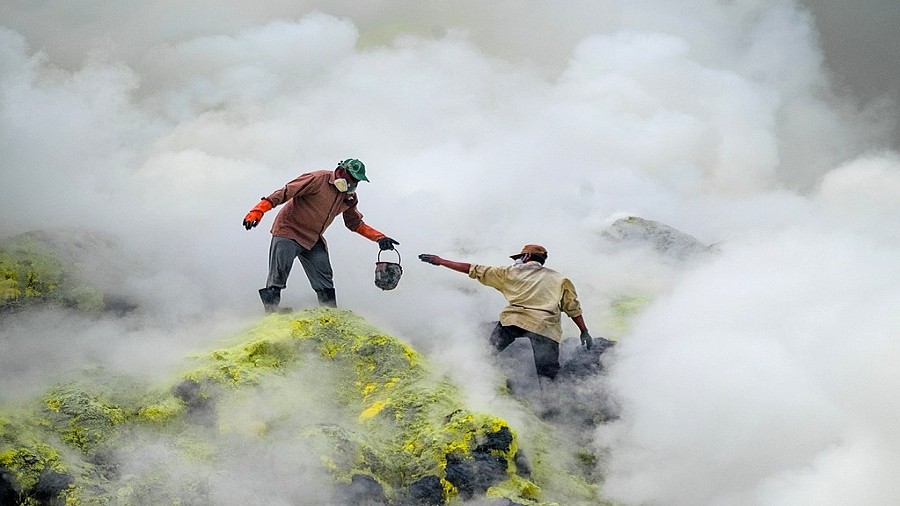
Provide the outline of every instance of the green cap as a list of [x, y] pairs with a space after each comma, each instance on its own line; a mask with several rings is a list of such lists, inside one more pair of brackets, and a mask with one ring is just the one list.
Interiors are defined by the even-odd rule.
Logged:
[[366, 176], [365, 171], [365, 165], [359, 159], [348, 159], [341, 161], [337, 166], [346, 170], [351, 176], [359, 181], [369, 181]]

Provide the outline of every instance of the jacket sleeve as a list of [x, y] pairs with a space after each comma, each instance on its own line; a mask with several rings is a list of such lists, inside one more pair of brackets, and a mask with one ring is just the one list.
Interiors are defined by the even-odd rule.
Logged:
[[343, 211], [342, 215], [345, 226], [351, 231], [358, 232], [359, 227], [364, 224], [363, 220], [363, 216], [359, 211], [355, 205], [354, 205]]
[[316, 188], [315, 179], [311, 173], [301, 175], [289, 182], [283, 187], [264, 198], [272, 203], [275, 207], [297, 196], [300, 196], [314, 192]]
[[486, 286], [492, 287], [501, 291], [507, 280], [508, 267], [495, 267], [473, 264], [468, 273], [469, 277], [478, 281]]
[[582, 314], [582, 309], [573, 283], [568, 279], [564, 279], [562, 287], [562, 295], [560, 303], [560, 309], [564, 312], [571, 318], [575, 318]]

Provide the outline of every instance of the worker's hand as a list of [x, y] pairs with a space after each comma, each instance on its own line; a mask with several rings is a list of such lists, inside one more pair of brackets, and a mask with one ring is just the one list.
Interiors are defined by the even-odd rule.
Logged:
[[580, 335], [581, 344], [585, 346], [589, 350], [593, 347], [593, 339], [588, 330], [583, 330]]
[[417, 256], [421, 261], [435, 265], [440, 265], [443, 260], [442, 258], [436, 255], [428, 254], [421, 254]]
[[272, 209], [273, 207], [272, 203], [265, 199], [263, 199], [249, 212], [248, 212], [243, 221], [243, 226], [248, 230], [249, 230], [257, 226], [262, 218], [264, 213]]
[[252, 229], [258, 225], [264, 213], [256, 210], [251, 210], [245, 217], [243, 221], [243, 226], [248, 230]]
[[379, 247], [381, 251], [388, 250], [394, 250], [394, 244], [399, 245], [399, 242], [389, 237], [385, 236], [377, 240]]

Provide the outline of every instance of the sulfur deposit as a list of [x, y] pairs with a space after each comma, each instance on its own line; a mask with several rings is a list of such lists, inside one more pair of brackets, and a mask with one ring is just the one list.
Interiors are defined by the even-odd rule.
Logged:
[[[324, 308], [270, 316], [214, 349], [191, 357], [183, 372], [168, 385], [147, 385], [99, 370], [85, 371], [80, 377], [53, 387], [29, 404], [7, 408], [0, 418], [0, 504], [230, 504], [242, 495], [264, 502], [280, 500], [287, 504], [463, 504], [473, 500], [491, 504], [598, 504], [598, 488], [560, 457], [554, 428], [533, 416], [523, 428], [531, 436], [524, 446], [517, 429], [500, 417], [467, 409], [455, 384], [430, 372], [428, 362], [415, 350], [347, 310]], [[228, 473], [245, 473], [271, 465], [270, 473], [285, 472], [284, 490], [229, 490]]]

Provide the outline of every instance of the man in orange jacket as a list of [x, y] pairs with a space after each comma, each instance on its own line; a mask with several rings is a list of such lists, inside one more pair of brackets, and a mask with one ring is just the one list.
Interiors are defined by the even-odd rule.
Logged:
[[392, 250], [398, 242], [364, 223], [363, 216], [357, 208], [358, 198], [355, 191], [359, 181], [367, 181], [364, 164], [355, 158], [340, 161], [336, 169], [315, 171], [303, 174], [261, 200], [244, 218], [243, 225], [248, 231], [258, 225], [264, 213], [284, 203], [271, 228], [272, 238], [269, 254], [269, 269], [266, 287], [258, 290], [266, 312], [278, 311], [281, 290], [285, 288], [295, 258], [299, 260], [305, 271], [311, 286], [316, 293], [320, 305], [336, 308], [336, 296], [333, 280], [333, 273], [323, 233], [340, 213], [347, 228], [379, 244], [380, 250]]

